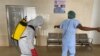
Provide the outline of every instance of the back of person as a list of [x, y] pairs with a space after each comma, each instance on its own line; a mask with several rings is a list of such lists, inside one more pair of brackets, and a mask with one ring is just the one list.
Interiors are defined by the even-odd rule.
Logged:
[[75, 36], [76, 30], [77, 28], [81, 30], [88, 31], [95, 30], [99, 32], [100, 32], [100, 28], [99, 27], [95, 28], [88, 27], [82, 26], [78, 20], [76, 19], [75, 18], [76, 15], [74, 11], [69, 11], [68, 14], [68, 19], [64, 20], [60, 25], [55, 25], [54, 28], [61, 28], [63, 30], [62, 41], [62, 56], [67, 56], [69, 52], [69, 56], [75, 56], [76, 52], [76, 45], [75, 47], [76, 43], [76, 39]]
[[66, 19], [68, 20], [64, 20], [61, 24], [60, 27], [63, 31], [63, 34], [66, 34], [64, 35], [69, 34], [75, 34], [76, 32], [77, 25], [79, 24], [79, 21], [75, 19]]
[[31, 28], [27, 26], [23, 34], [22, 35], [23, 39], [22, 37], [19, 41], [19, 45], [22, 55], [20, 56], [23, 56], [24, 53], [24, 55], [28, 54], [26, 55], [31, 54], [28, 56], [31, 56], [32, 55], [30, 50], [33, 48], [34, 48], [34, 44], [32, 43], [34, 43], [34, 39], [35, 35], [34, 36], [35, 32], [32, 28]]
[[[64, 45], [73, 46], [75, 46], [75, 41], [76, 43], [75, 39], [75, 35], [77, 27], [77, 26], [79, 23], [79, 21], [73, 18], [74, 19], [67, 19], [63, 21], [60, 25], [60, 27], [63, 31], [63, 36], [62, 40], [64, 41], [62, 41]], [[65, 44], [66, 42], [70, 44]]]

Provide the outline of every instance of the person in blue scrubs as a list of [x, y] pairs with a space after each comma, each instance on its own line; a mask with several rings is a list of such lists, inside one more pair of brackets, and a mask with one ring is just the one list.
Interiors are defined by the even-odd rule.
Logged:
[[64, 20], [60, 25], [55, 25], [54, 28], [58, 28], [62, 29], [63, 33], [62, 38], [63, 36], [62, 41], [62, 56], [67, 56], [68, 54], [66, 53], [69, 53], [69, 56], [75, 56], [76, 50], [76, 46], [75, 48], [76, 42], [76, 36], [75, 38], [76, 32], [77, 27], [78, 29], [86, 31], [95, 30], [99, 32], [100, 31], [100, 27], [94, 28], [82, 26], [79, 21], [75, 18], [76, 15], [74, 11], [69, 11], [68, 14], [68, 19]]

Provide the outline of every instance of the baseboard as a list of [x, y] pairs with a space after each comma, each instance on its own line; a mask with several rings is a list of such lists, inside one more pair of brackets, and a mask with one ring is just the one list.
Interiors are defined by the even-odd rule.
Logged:
[[100, 44], [91, 44], [94, 46], [100, 46]]

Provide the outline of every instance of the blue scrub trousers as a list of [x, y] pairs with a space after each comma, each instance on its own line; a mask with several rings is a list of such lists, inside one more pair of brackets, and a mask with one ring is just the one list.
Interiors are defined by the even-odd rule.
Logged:
[[62, 46], [62, 56], [69, 56], [67, 55], [71, 56], [75, 56], [75, 51], [76, 53], [75, 48], [76, 50], [75, 46]]
[[[68, 37], [64, 37], [63, 36], [62, 43], [62, 56], [75, 56], [76, 50], [76, 46], [75, 35], [70, 35], [72, 36], [68, 35], [65, 35]], [[69, 37], [67, 36], [69, 36], [71, 37]]]

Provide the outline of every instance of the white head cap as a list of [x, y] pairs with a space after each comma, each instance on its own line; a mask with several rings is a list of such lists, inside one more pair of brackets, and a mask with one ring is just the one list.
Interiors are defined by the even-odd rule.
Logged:
[[29, 25], [31, 25], [35, 27], [40, 26], [42, 25], [44, 21], [42, 16], [37, 16], [36, 18], [29, 21], [28, 24]]

